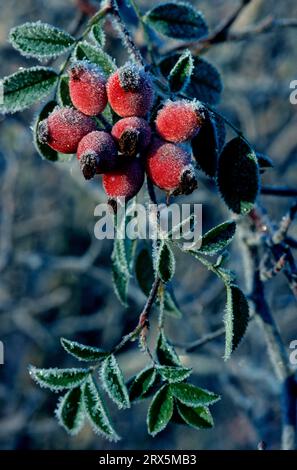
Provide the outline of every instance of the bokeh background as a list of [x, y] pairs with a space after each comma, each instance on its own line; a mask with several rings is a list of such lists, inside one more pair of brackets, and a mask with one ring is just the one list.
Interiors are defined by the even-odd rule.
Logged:
[[[212, 408], [216, 425], [212, 430], [199, 432], [172, 425], [154, 439], [147, 435], [145, 420], [148, 403], [137, 404], [131, 410], [119, 412], [111, 406], [112, 415], [123, 440], [116, 444], [111, 444], [94, 435], [87, 425], [76, 438], [71, 438], [58, 425], [53, 416], [57, 395], [41, 389], [31, 382], [27, 369], [29, 363], [42, 367], [58, 366], [65, 367], [77, 364], [60, 349], [60, 336], [108, 348], [118, 342], [121, 336], [133, 328], [145, 299], [133, 281], [130, 290], [130, 308], [124, 309], [114, 295], [111, 284], [110, 262], [111, 242], [95, 242], [93, 234], [95, 219], [93, 214], [96, 204], [104, 199], [100, 181], [84, 182], [74, 161], [54, 164], [40, 159], [33, 147], [30, 126], [38, 106], [32, 110], [0, 118], [0, 337], [5, 347], [5, 364], [0, 366], [0, 449], [255, 449], [262, 438], [271, 450], [280, 446], [280, 419], [279, 388], [269, 361], [262, 333], [253, 321], [240, 348], [226, 364], [223, 360], [223, 340], [219, 339], [186, 356], [180, 349], [184, 363], [193, 367], [195, 383], [222, 394], [222, 400]], [[269, 154], [274, 161], [275, 168], [265, 173], [264, 180], [266, 184], [297, 186], [297, 107], [289, 102], [289, 83], [297, 77], [296, 29], [287, 29], [255, 37], [247, 41], [216, 46], [205, 55], [222, 73], [225, 86], [220, 109], [236, 124], [241, 127], [258, 150]], [[167, 319], [167, 334], [173, 341], [187, 343], [221, 326], [225, 299], [223, 287], [217, 279], [195, 263], [178, 256], [177, 271], [174, 281], [176, 297], [184, 315], [183, 320]], [[78, 16], [74, 0], [0, 0], [0, 76], [4, 76], [35, 62], [25, 60], [7, 43], [9, 28], [24, 22], [40, 20], [71, 30]], [[282, 274], [268, 283], [267, 294], [287, 348], [292, 340], [297, 339], [296, 305]], [[297, 17], [296, 0], [253, 0], [233, 27], [240, 30], [272, 13], [277, 17]], [[193, 200], [203, 203], [204, 228], [229, 217], [229, 213], [208, 181], [201, 176], [200, 187]], [[204, 13], [210, 25], [214, 26], [234, 9], [238, 2], [234, 0], [200, 0], [195, 2]], [[127, 378], [136, 373], [146, 362], [145, 356], [134, 346], [119, 355], [119, 359]], [[278, 221], [289, 207], [290, 201], [285, 198], [262, 196], [261, 201], [274, 221]], [[118, 40], [107, 24], [111, 36], [106, 47], [120, 62], [125, 58]], [[244, 282], [239, 252], [235, 242], [229, 264]], [[139, 1], [142, 8], [158, 3]], [[142, 41], [140, 31], [133, 29], [138, 41]], [[291, 229], [291, 236], [297, 235], [296, 224]]]

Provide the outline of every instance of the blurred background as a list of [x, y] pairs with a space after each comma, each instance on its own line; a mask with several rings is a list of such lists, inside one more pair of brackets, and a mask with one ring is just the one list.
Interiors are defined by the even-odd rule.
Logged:
[[[104, 200], [100, 181], [84, 182], [75, 161], [54, 164], [40, 159], [33, 146], [30, 125], [39, 108], [0, 118], [0, 208], [0, 338], [5, 348], [5, 364], [0, 366], [0, 449], [256, 449], [258, 441], [265, 440], [270, 449], [278, 448], [280, 440], [280, 417], [279, 388], [269, 361], [262, 333], [252, 321], [242, 345], [226, 364], [223, 360], [223, 339], [219, 338], [187, 356], [180, 350], [184, 363], [194, 368], [194, 382], [222, 395], [222, 400], [212, 408], [215, 421], [215, 429], [200, 432], [172, 424], [154, 439], [147, 435], [145, 420], [148, 403], [136, 404], [131, 410], [119, 412], [110, 405], [117, 430], [124, 438], [118, 444], [112, 444], [94, 435], [87, 425], [76, 438], [69, 437], [53, 418], [57, 395], [41, 389], [32, 382], [27, 371], [28, 364], [44, 367], [67, 367], [77, 364], [62, 349], [58, 340], [61, 336], [108, 349], [134, 327], [145, 299], [133, 281], [130, 290], [129, 307], [125, 310], [114, 295], [111, 284], [110, 255], [112, 244], [107, 241], [96, 241], [93, 235], [95, 206]], [[290, 103], [290, 82], [297, 79], [296, 29], [284, 29], [256, 37], [247, 41], [215, 46], [205, 56], [221, 71], [225, 86], [220, 109], [237, 125], [242, 128], [257, 150], [268, 153], [276, 166], [264, 174], [265, 184], [297, 186], [297, 106]], [[189, 343], [222, 325], [225, 296], [222, 284], [198, 264], [179, 254], [174, 286], [177, 299], [184, 316], [183, 320], [169, 318], [167, 322], [168, 335], [174, 342]], [[0, 0], [0, 77], [35, 63], [22, 57], [6, 42], [10, 28], [26, 21], [44, 21], [71, 31], [77, 17], [76, 1], [72, 0]], [[267, 294], [288, 351], [290, 342], [297, 338], [296, 303], [282, 275], [269, 282]], [[272, 13], [278, 18], [297, 18], [297, 4], [295, 0], [253, 0], [233, 27], [238, 30], [257, 22]], [[229, 213], [208, 181], [201, 176], [200, 187], [192, 199], [203, 204], [204, 229], [229, 217]], [[200, 0], [194, 2], [204, 13], [210, 25], [214, 26], [233, 11], [238, 2], [234, 0]], [[127, 378], [138, 372], [147, 361], [135, 345], [118, 356]], [[291, 205], [288, 199], [262, 195], [261, 201], [272, 219], [278, 222]], [[106, 48], [121, 63], [124, 59], [119, 41], [107, 23], [111, 36]], [[243, 275], [235, 240], [229, 266], [235, 270], [243, 287]], [[158, 2], [137, 0], [142, 9], [148, 8]], [[142, 41], [140, 31], [134, 30], [137, 40]], [[296, 223], [291, 230], [291, 236], [297, 235]]]

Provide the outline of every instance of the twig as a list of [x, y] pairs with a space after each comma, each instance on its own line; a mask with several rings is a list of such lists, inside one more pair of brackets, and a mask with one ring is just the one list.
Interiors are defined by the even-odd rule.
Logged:
[[261, 189], [261, 194], [264, 195], [276, 196], [287, 197], [297, 197], [297, 189], [293, 188], [282, 187], [264, 186]]
[[225, 327], [221, 327], [216, 330], [212, 332], [207, 334], [201, 338], [192, 342], [192, 343], [185, 344], [179, 343], [174, 343], [175, 346], [181, 348], [187, 353], [193, 352], [208, 343], [220, 337], [224, 336], [225, 332]]

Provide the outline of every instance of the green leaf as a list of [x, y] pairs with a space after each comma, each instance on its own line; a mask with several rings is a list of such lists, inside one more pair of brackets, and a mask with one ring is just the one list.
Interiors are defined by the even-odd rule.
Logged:
[[57, 418], [59, 422], [66, 430], [70, 435], [76, 435], [81, 429], [84, 422], [83, 394], [81, 387], [77, 387], [65, 393], [67, 394], [59, 400], [58, 406], [55, 413]]
[[172, 416], [173, 412], [173, 399], [168, 385], [164, 385], [154, 396], [148, 411], [147, 420], [148, 431], [150, 435], [155, 436], [165, 428], [169, 422]]
[[75, 58], [78, 60], [84, 60], [86, 59], [95, 64], [99, 66], [106, 77], [112, 74], [116, 69], [116, 65], [113, 59], [105, 52], [98, 46], [94, 46], [90, 44], [85, 41], [83, 41], [76, 47], [75, 52]]
[[75, 38], [74, 38], [66, 32], [48, 24], [39, 22], [33, 23], [26, 23], [11, 29], [9, 37], [9, 40], [13, 47], [19, 51], [23, 55], [29, 57], [33, 57], [41, 60], [44, 59], [54, 58], [68, 51], [75, 44]]
[[109, 417], [103, 401], [100, 395], [97, 385], [94, 381], [91, 375], [88, 380], [85, 384], [83, 390], [84, 407], [85, 411], [95, 433], [100, 434], [112, 441], [117, 441], [120, 439], [114, 429]]
[[233, 221], [227, 221], [209, 230], [202, 238], [202, 242], [201, 246], [198, 251], [204, 254], [213, 255], [225, 248], [230, 244], [234, 237], [236, 229], [236, 223]]
[[46, 103], [36, 118], [33, 126], [33, 130], [34, 144], [37, 151], [41, 158], [51, 161], [57, 161], [59, 158], [59, 154], [49, 146], [39, 141], [38, 132], [39, 123], [43, 120], [47, 118], [51, 112], [55, 109], [57, 105], [57, 101], [51, 101]]
[[126, 249], [125, 239], [120, 238], [116, 237], [114, 241], [114, 245], [112, 255], [111, 254], [112, 267], [113, 285], [117, 296], [123, 306], [127, 306], [127, 298], [130, 275], [129, 267], [127, 258]]
[[188, 368], [171, 366], [158, 366], [157, 371], [159, 373], [163, 380], [167, 381], [170, 383], [181, 382], [183, 381], [191, 375], [192, 369]]
[[60, 105], [60, 106], [65, 107], [69, 106], [72, 107], [73, 105], [70, 97], [69, 86], [69, 76], [65, 75], [61, 77], [58, 88], [57, 93], [57, 98]]
[[[220, 101], [220, 97], [223, 89], [223, 86], [220, 74], [216, 68], [206, 60], [196, 56], [197, 57], [193, 57], [194, 65], [190, 81], [185, 92], [188, 97], [196, 99], [214, 106]], [[174, 54], [163, 58], [159, 65], [162, 74], [167, 78], [172, 68], [180, 57], [180, 54]]]
[[96, 43], [102, 48], [104, 47], [106, 39], [104, 29], [103, 31], [103, 26], [102, 22], [94, 25], [91, 30], [91, 36]]
[[188, 85], [190, 81], [191, 75], [193, 71], [193, 58], [191, 52], [187, 49], [179, 58], [177, 62], [171, 71], [168, 77], [168, 80], [170, 91], [174, 93], [184, 92]]
[[154, 384], [157, 376], [155, 368], [151, 367], [150, 368], [142, 370], [133, 380], [129, 387], [129, 392], [130, 402], [135, 401], [141, 399], [146, 398], [146, 395], [150, 390]]
[[41, 369], [36, 368], [33, 366], [29, 366], [29, 372], [30, 376], [42, 387], [48, 388], [54, 391], [58, 391], [66, 389], [71, 389], [80, 385], [84, 382], [90, 373], [89, 369], [75, 368], [61, 369], [57, 368]]
[[152, 260], [149, 251], [145, 248], [140, 250], [138, 255], [136, 259], [135, 268], [135, 272], [138, 283], [141, 289], [146, 296], [148, 296], [151, 288], [154, 281], [154, 272]]
[[4, 99], [3, 104], [0, 105], [0, 113], [13, 113], [24, 110], [32, 105], [36, 102], [46, 97], [57, 83], [58, 79], [58, 75], [53, 69], [39, 66], [20, 70], [12, 75], [4, 78], [2, 82], [3, 83]]
[[162, 240], [159, 248], [159, 252], [157, 258], [157, 270], [160, 277], [163, 282], [166, 283], [170, 281], [174, 275], [175, 269], [175, 258], [173, 253], [168, 243]]
[[226, 287], [227, 298], [224, 321], [226, 333], [225, 346], [225, 361], [229, 358], [233, 351], [237, 348], [245, 333], [249, 322], [249, 307], [246, 298], [240, 289], [235, 285], [227, 286]]
[[219, 161], [217, 183], [221, 194], [228, 207], [234, 212], [238, 214], [246, 214], [252, 210], [259, 192], [260, 185], [259, 178], [259, 170], [256, 155], [249, 145], [241, 138], [237, 137], [227, 143], [224, 148]]
[[185, 423], [192, 427], [196, 429], [205, 429], [213, 427], [214, 423], [210, 412], [207, 407], [194, 407], [196, 408], [186, 406], [181, 403], [177, 403], [178, 412], [181, 417]]
[[196, 10], [189, 4], [178, 2], [180, 3], [169, 2], [157, 6], [150, 10], [144, 17], [145, 22], [147, 23], [157, 31], [162, 34], [171, 38], [187, 40], [188, 39], [200, 39], [208, 34], [208, 28], [203, 16], [202, 13]]
[[163, 331], [161, 331], [158, 338], [157, 343], [156, 352], [157, 358], [158, 360], [161, 365], [172, 366], [181, 366], [181, 364], [177, 354], [176, 354], [175, 350], [171, 344], [167, 340]]
[[185, 383], [175, 383], [170, 385], [170, 389], [172, 394], [176, 399], [182, 403], [187, 406], [194, 407], [207, 405], [211, 405], [220, 399], [219, 395], [217, 395], [204, 389], [195, 386], [191, 384]]
[[119, 409], [126, 408], [130, 408], [130, 403], [129, 396], [127, 388], [125, 384], [123, 375], [114, 355], [111, 355], [106, 358], [102, 364], [101, 373], [101, 377], [104, 388], [108, 394], [111, 399], [116, 403]]
[[201, 128], [198, 134], [191, 142], [193, 155], [197, 163], [198, 168], [204, 172], [208, 176], [212, 178], [216, 177], [219, 156], [225, 142], [226, 132], [225, 125], [223, 119], [212, 113], [210, 111], [204, 110], [205, 115], [205, 119]]
[[109, 353], [104, 351], [101, 349], [94, 347], [84, 345], [77, 342], [68, 340], [64, 338], [61, 338], [61, 343], [63, 347], [67, 352], [75, 357], [81, 361], [98, 361], [106, 357]]

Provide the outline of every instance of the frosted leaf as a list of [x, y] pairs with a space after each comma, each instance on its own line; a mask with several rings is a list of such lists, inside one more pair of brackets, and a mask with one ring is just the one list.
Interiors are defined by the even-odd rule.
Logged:
[[207, 407], [198, 407], [194, 408], [185, 406], [181, 403], [177, 403], [177, 409], [179, 414], [185, 423], [192, 427], [196, 429], [205, 429], [213, 427], [213, 420], [210, 412]]
[[98, 361], [105, 357], [109, 354], [101, 349], [91, 346], [87, 346], [77, 342], [68, 340], [64, 338], [61, 338], [61, 343], [63, 347], [67, 352], [75, 357], [79, 360], [84, 361]]
[[193, 58], [190, 51], [186, 50], [179, 58], [177, 62], [172, 69], [168, 77], [169, 86], [171, 92], [175, 93], [179, 92], [180, 93], [185, 91], [187, 87], [190, 82], [191, 76], [193, 72]]
[[118, 441], [120, 438], [115, 431], [108, 415], [107, 411], [105, 407], [97, 386], [92, 377], [89, 377], [83, 388], [83, 393], [84, 407], [86, 414], [95, 433], [102, 435], [106, 438], [111, 441]]
[[127, 388], [125, 384], [123, 375], [114, 355], [110, 355], [109, 357], [105, 359], [102, 365], [100, 376], [102, 381], [103, 386], [105, 390], [109, 396], [117, 405], [119, 409], [124, 408], [130, 408], [130, 403], [129, 396]]
[[60, 425], [71, 435], [76, 435], [81, 429], [83, 425], [84, 421], [83, 395], [81, 387], [77, 387], [67, 392], [65, 396], [60, 398], [55, 414], [58, 420]]
[[[213, 255], [221, 251], [227, 247], [232, 241], [234, 237], [236, 229], [236, 223], [233, 221], [227, 221], [208, 231], [202, 238], [202, 243], [201, 240], [198, 241], [199, 247], [197, 251], [206, 255]], [[195, 250], [195, 244], [189, 247], [190, 251]]]
[[54, 58], [68, 51], [73, 46], [75, 39], [70, 35], [68, 33], [48, 24], [39, 22], [33, 23], [26, 23], [11, 29], [9, 38], [11, 45], [23, 55], [27, 57], [34, 57], [40, 60], [45, 59]]
[[156, 369], [151, 367], [141, 371], [132, 381], [129, 387], [129, 396], [131, 401], [134, 401], [143, 399], [147, 396], [154, 384], [157, 378]]
[[194, 9], [189, 3], [179, 2], [177, 3], [173, 2], [169, 2], [156, 6], [145, 15], [144, 19], [148, 24], [154, 28], [160, 33], [166, 36], [177, 39], [200, 39], [208, 34], [208, 28], [204, 18], [201, 12]]
[[225, 146], [220, 157], [218, 166], [217, 183], [222, 197], [229, 208], [234, 212], [238, 214], [246, 214], [250, 212], [254, 205], [258, 196], [260, 188], [259, 171], [257, 158], [255, 153], [248, 143], [241, 138], [237, 137], [228, 142]]
[[182, 382], [183, 381], [191, 375], [192, 369], [188, 368], [171, 366], [158, 366], [157, 371], [159, 373], [163, 380], [167, 381], [170, 383]]
[[227, 299], [224, 320], [226, 334], [225, 341], [225, 361], [229, 358], [231, 354], [237, 347], [241, 341], [246, 331], [249, 320], [249, 308], [247, 300], [241, 290], [235, 285], [226, 285]]
[[49, 94], [58, 81], [58, 75], [53, 69], [39, 66], [26, 69], [22, 69], [2, 80], [4, 93], [3, 98], [3, 104], [0, 105], [0, 113], [14, 113], [26, 109]]
[[95, 46], [85, 41], [79, 43], [75, 49], [74, 54], [74, 58], [77, 60], [87, 60], [99, 66], [103, 73], [107, 77], [113, 73], [116, 69], [116, 65], [114, 59], [111, 57], [98, 46], [99, 45]]
[[29, 372], [30, 376], [42, 387], [48, 388], [56, 392], [66, 389], [70, 389], [78, 386], [82, 384], [86, 379], [90, 373], [89, 369], [68, 368], [68, 369], [51, 368], [47, 369], [39, 369], [33, 366], [29, 366]]
[[210, 405], [216, 402], [220, 399], [220, 396], [206, 390], [187, 383], [174, 383], [170, 385], [170, 390], [173, 396], [182, 403], [187, 406], [194, 407], [205, 405]]
[[173, 398], [171, 394], [170, 389], [168, 385], [164, 385], [154, 396], [148, 411], [147, 418], [148, 433], [154, 436], [160, 432], [165, 429], [171, 418], [173, 414]]
[[127, 296], [130, 277], [129, 264], [127, 257], [125, 238], [124, 240], [126, 218], [123, 216], [123, 220], [118, 223], [117, 228], [117, 235], [114, 241], [113, 251], [111, 256], [112, 266], [112, 276], [114, 289], [117, 296], [121, 303], [125, 306], [127, 306]]
[[94, 25], [91, 30], [91, 36], [92, 38], [95, 42], [97, 44], [101, 47], [103, 48], [105, 44], [106, 40], [105, 31], [104, 33], [102, 21], [101, 22]]
[[159, 362], [161, 365], [176, 366], [181, 366], [181, 364], [177, 354], [176, 353], [174, 348], [167, 340], [163, 331], [161, 331], [158, 339], [157, 342], [156, 354]]
[[158, 251], [156, 263], [157, 270], [161, 280], [165, 283], [169, 282], [172, 278], [174, 274], [175, 270], [175, 258], [173, 253], [168, 243], [162, 240]]

